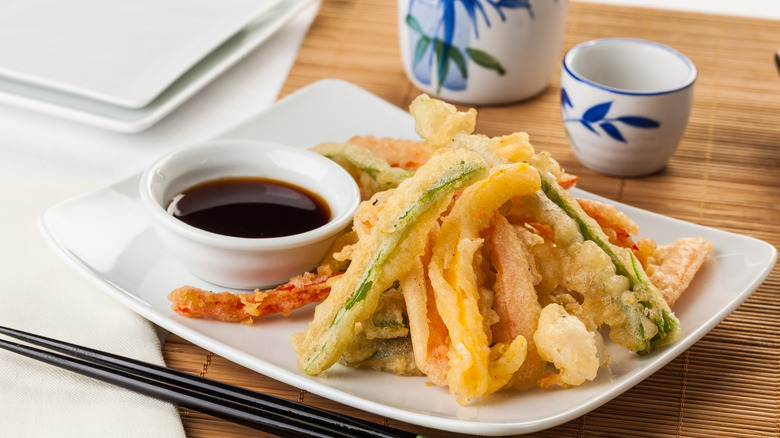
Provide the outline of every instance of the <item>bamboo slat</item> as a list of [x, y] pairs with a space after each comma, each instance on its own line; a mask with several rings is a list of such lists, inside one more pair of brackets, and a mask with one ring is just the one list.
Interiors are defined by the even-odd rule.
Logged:
[[[560, 121], [558, 75], [544, 94], [530, 101], [497, 107], [479, 107], [477, 132], [492, 136], [520, 130], [529, 132], [536, 150], [549, 150], [570, 173], [580, 175], [579, 188], [665, 215], [762, 239], [779, 248], [780, 244], [780, 144], [780, 80], [771, 57], [780, 45], [780, 25], [777, 21], [572, 2], [564, 48], [594, 38], [620, 36], [650, 39], [671, 45], [691, 58], [699, 70], [693, 112], [681, 146], [663, 173], [640, 179], [617, 179], [600, 175], [581, 167], [570, 150]], [[766, 282], [745, 303], [697, 344], [645, 381], [609, 403], [573, 421], [531, 436], [556, 437], [626, 436], [639, 437], [778, 437], [780, 431], [780, 269], [775, 268]], [[320, 79], [332, 77], [348, 80], [400, 107], [406, 107], [419, 92], [405, 79], [397, 46], [396, 2], [383, 0], [324, 0], [319, 14], [304, 41], [297, 60], [282, 91], [281, 97]], [[458, 435], [408, 425], [349, 408], [259, 375], [171, 335], [163, 347], [168, 366], [424, 434], [429, 437], [450, 437]], [[249, 429], [193, 412], [181, 410], [188, 437], [233, 437], [266, 436]]]

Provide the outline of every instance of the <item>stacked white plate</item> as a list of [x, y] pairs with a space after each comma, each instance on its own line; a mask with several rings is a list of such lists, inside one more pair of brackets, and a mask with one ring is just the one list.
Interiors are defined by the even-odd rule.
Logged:
[[157, 122], [268, 38], [312, 0], [114, 0], [5, 0], [0, 6], [0, 103], [17, 106], [121, 132], [139, 132]]

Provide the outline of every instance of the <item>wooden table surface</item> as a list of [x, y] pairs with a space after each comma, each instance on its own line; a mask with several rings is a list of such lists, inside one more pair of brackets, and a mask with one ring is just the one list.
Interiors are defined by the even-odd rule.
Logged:
[[[690, 57], [699, 70], [692, 116], [680, 147], [664, 172], [640, 179], [619, 179], [600, 175], [581, 167], [569, 148], [560, 119], [558, 74], [544, 94], [530, 101], [495, 107], [479, 107], [477, 131], [490, 136], [526, 130], [537, 150], [549, 150], [568, 171], [581, 177], [577, 187], [615, 200], [664, 215], [761, 239], [776, 247], [780, 246], [780, 101], [780, 79], [772, 58], [780, 42], [780, 24], [776, 21], [571, 2], [564, 49], [593, 38], [618, 36], [646, 38], [670, 45]], [[623, 436], [780, 437], [780, 272], [776, 266], [764, 284], [740, 307], [699, 342], [648, 379], [598, 409], [562, 425], [530, 436]], [[325, 0], [305, 40], [280, 97], [323, 78], [339, 78], [350, 81], [404, 109], [419, 92], [404, 76], [397, 43], [396, 2], [381, 0]], [[453, 434], [400, 423], [339, 404], [264, 377], [202, 349], [173, 334], [163, 346], [168, 366], [435, 437], [449, 437]], [[181, 409], [188, 437], [243, 437], [267, 435], [202, 414]]]

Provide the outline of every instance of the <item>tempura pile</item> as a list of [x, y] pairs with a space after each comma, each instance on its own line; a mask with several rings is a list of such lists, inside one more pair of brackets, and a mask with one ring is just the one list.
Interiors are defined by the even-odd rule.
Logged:
[[576, 200], [567, 190], [577, 179], [565, 173], [547, 153], [536, 153], [524, 132], [493, 138], [474, 134], [476, 111], [458, 112], [455, 107], [422, 94], [409, 107], [423, 142], [360, 138], [345, 144], [325, 143], [313, 149], [343, 165], [356, 178], [366, 199], [356, 213], [352, 227], [319, 268], [317, 279], [328, 278], [329, 294], [316, 308], [313, 321], [291, 340], [302, 372], [317, 375], [337, 363], [411, 375], [426, 375], [433, 384], [446, 386], [461, 404], [502, 389], [578, 385], [593, 379], [608, 360], [599, 328], [606, 324], [612, 341], [642, 355], [678, 339], [681, 324], [669, 308], [686, 288], [713, 246], [702, 238], [682, 239], [663, 246], [638, 236], [637, 224], [612, 206], [592, 200]]

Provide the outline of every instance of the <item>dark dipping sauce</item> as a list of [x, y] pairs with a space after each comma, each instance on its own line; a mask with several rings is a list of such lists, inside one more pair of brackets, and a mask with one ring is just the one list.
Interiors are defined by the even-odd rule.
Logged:
[[255, 177], [227, 177], [198, 184], [173, 197], [167, 209], [175, 217], [192, 226], [214, 233], [229, 236], [247, 238], [270, 238], [294, 235], [315, 229], [329, 222], [331, 218], [330, 206], [320, 196], [304, 188], [285, 182], [272, 179]]

